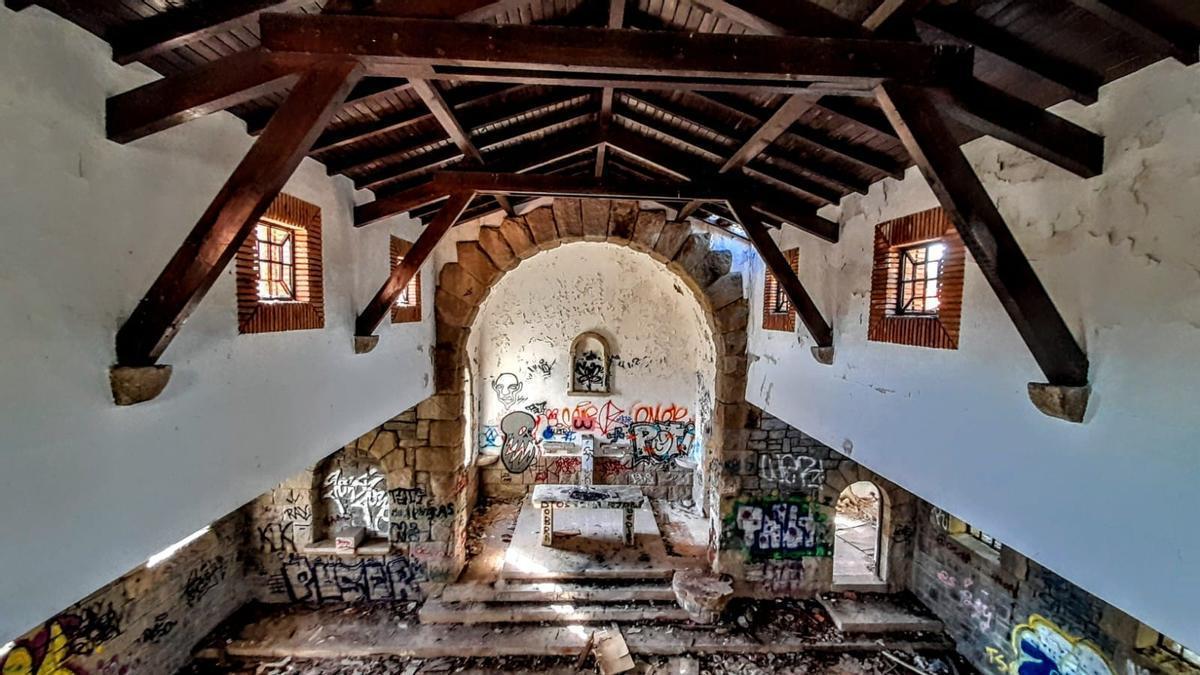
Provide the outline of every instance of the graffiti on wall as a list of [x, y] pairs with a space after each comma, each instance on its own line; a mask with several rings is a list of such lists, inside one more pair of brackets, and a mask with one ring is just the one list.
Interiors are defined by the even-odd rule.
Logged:
[[389, 501], [384, 476], [376, 467], [369, 467], [364, 473], [357, 475], [350, 475], [340, 469], [331, 472], [324, 481], [325, 490], [321, 496], [334, 504], [336, 521], [343, 526], [352, 527], [364, 527], [375, 532], [387, 532], [390, 518], [389, 511]]
[[735, 503], [732, 513], [727, 519], [724, 535], [740, 541], [726, 541], [724, 548], [741, 548], [753, 559], [778, 559], [831, 556], [832, 551], [827, 514], [809, 499], [789, 498], [785, 499], [763, 499]]
[[497, 449], [501, 447], [500, 438], [500, 431], [498, 427], [494, 425], [485, 425], [480, 432], [479, 437], [479, 447], [481, 450], [494, 448]]
[[5, 655], [0, 655], [0, 673], [7, 675], [84, 675], [84, 671], [67, 662], [74, 657], [86, 657], [100, 652], [105, 643], [119, 636], [122, 632], [122, 613], [117, 610], [113, 602], [99, 602], [79, 606], [54, 618], [29, 638], [18, 640], [12, 649]]
[[604, 358], [599, 352], [592, 350], [585, 350], [574, 356], [572, 372], [572, 390], [579, 392], [604, 392], [608, 391], [607, 382], [607, 365]]
[[1013, 629], [1008, 654], [995, 647], [989, 647], [985, 650], [990, 663], [1003, 673], [1010, 675], [1115, 675], [1115, 671], [1097, 645], [1089, 640], [1069, 634], [1052, 621], [1035, 613], [1024, 623], [1018, 625]]
[[218, 556], [211, 560], [207, 560], [189, 572], [183, 591], [183, 596], [188, 607], [193, 607], [200, 603], [207, 594], [224, 580], [227, 574], [227, 570], [224, 557]]
[[762, 453], [760, 457], [759, 468], [759, 475], [762, 480], [776, 482], [796, 489], [820, 489], [824, 483], [825, 473], [820, 459], [804, 455], [798, 455], [789, 453], [775, 454]]
[[292, 602], [322, 603], [327, 602], [355, 602], [379, 600], [406, 600], [417, 594], [417, 584], [426, 578], [423, 567], [408, 557], [402, 556], [356, 559], [336, 557], [309, 557], [293, 555], [283, 561], [278, 576], [272, 579], [273, 590], [286, 593]]
[[515, 374], [506, 372], [494, 377], [491, 386], [504, 410], [510, 410], [527, 399], [522, 393], [524, 385]]
[[557, 361], [548, 361], [543, 358], [526, 367], [531, 377], [539, 377], [544, 380], [552, 377], [553, 370]]
[[503, 434], [503, 442], [501, 450], [501, 459], [506, 469], [512, 473], [521, 473], [528, 469], [538, 455], [538, 446], [534, 434], [536, 427], [535, 417], [524, 411], [514, 411], [505, 416], [501, 423], [501, 430]]
[[430, 542], [434, 541], [434, 525], [454, 518], [455, 512], [453, 503], [435, 504], [422, 487], [398, 488], [390, 491], [391, 507], [391, 519], [389, 538], [391, 542], [411, 543]]
[[644, 463], [661, 464], [669, 463], [678, 458], [687, 456], [695, 441], [695, 424], [690, 421], [646, 421], [632, 423], [629, 429], [629, 437], [632, 447], [631, 463], [634, 468]]

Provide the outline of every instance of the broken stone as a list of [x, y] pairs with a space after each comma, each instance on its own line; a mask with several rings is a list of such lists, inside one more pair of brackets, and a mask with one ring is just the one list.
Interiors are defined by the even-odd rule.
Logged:
[[707, 624], [716, 623], [734, 592], [731, 583], [718, 577], [699, 570], [682, 570], [676, 572], [673, 578], [672, 586], [679, 604], [696, 623]]
[[142, 367], [131, 367], [115, 366], [110, 369], [110, 385], [114, 401], [118, 406], [128, 406], [154, 399], [164, 390], [172, 374], [172, 367], [167, 364]]
[[1038, 383], [1030, 382], [1028, 386], [1028, 394], [1031, 401], [1040, 411], [1047, 415], [1075, 423], [1082, 423], [1085, 415], [1090, 393], [1090, 385], [1076, 386], [1055, 385], [1046, 383]]

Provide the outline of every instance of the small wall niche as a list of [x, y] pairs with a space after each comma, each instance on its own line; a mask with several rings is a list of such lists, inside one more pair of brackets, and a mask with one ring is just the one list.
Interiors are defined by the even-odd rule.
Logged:
[[571, 348], [571, 374], [569, 394], [595, 395], [611, 393], [611, 368], [609, 343], [604, 337], [594, 332], [584, 332], [574, 339]]

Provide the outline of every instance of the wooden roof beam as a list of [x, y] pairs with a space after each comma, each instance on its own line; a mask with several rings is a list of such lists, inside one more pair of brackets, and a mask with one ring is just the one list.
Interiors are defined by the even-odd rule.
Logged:
[[888, 83], [877, 89], [881, 106], [892, 121], [921, 172], [953, 222], [964, 243], [1052, 386], [1086, 387], [1088, 380], [1088, 360], [993, 202], [956, 142], [941, 113], [950, 103], [944, 93]]
[[236, 168], [162, 272], [115, 336], [118, 366], [146, 367], [155, 364], [190, 315], [216, 281], [225, 271], [236, 252], [307, 153], [311, 145], [339, 107], [361, 73], [359, 65], [352, 62], [328, 62], [315, 66], [303, 76], [266, 129]]
[[743, 167], [760, 154], [792, 125], [799, 117], [810, 109], [814, 102], [811, 97], [794, 95], [785, 100], [784, 104], [763, 121], [750, 137], [723, 163], [718, 172], [722, 174]]
[[[626, 0], [609, 0], [607, 27], [611, 29], [621, 29], [624, 25], [624, 18], [626, 7]], [[611, 121], [613, 102], [615, 91], [613, 87], [603, 87], [601, 98], [601, 109], [599, 123], [602, 128], [607, 128]], [[597, 177], [603, 176], [606, 158], [607, 148], [606, 144], [601, 144], [597, 149], [593, 174]]]
[[1009, 143], [1084, 178], [1096, 176], [1103, 172], [1104, 152], [1104, 141], [1103, 137], [1057, 115], [982, 82], [975, 82], [953, 89], [944, 112], [947, 116], [983, 133]]
[[742, 81], [755, 78], [795, 85], [797, 81], [826, 83], [851, 88], [871, 86], [884, 79], [926, 84], [948, 84], [970, 75], [972, 57], [969, 49], [903, 42], [685, 33], [651, 33], [637, 30], [489, 24], [335, 15], [264, 14], [261, 19], [263, 45], [274, 51], [361, 57], [372, 75], [402, 75], [423, 67], [460, 67], [504, 70], [514, 68], [550, 72], [564, 79], [595, 73], [633, 76], [650, 80], [669, 77]]
[[[729, 174], [722, 177], [738, 193], [756, 195], [752, 201], [754, 208], [833, 243], [838, 240], [838, 224], [816, 215], [814, 206], [806, 204], [796, 206], [797, 199], [781, 196], [774, 190], [739, 174]], [[629, 154], [664, 171], [690, 180], [695, 171], [693, 155], [620, 127], [613, 127], [608, 130], [606, 139], [612, 148]]]
[[[528, 118], [512, 124], [495, 128], [478, 137], [477, 146], [486, 152], [501, 144], [509, 144], [526, 136], [544, 131], [548, 127], [577, 123], [595, 115], [592, 111], [573, 108], [564, 108], [547, 114]], [[384, 163], [363, 173], [351, 176], [360, 188], [373, 189], [404, 174], [455, 161], [464, 156], [452, 146], [444, 146], [425, 153], [415, 155], [397, 165]], [[403, 155], [410, 151], [406, 150], [370, 160], [373, 162], [386, 162], [394, 155]], [[363, 169], [365, 165], [356, 165], [347, 171], [352, 174]]]
[[[603, 141], [597, 128], [573, 129], [548, 135], [535, 151], [519, 146], [510, 147], [490, 158], [490, 165], [493, 170], [516, 173], [532, 171], [566, 157], [589, 151]], [[355, 209], [355, 226], [361, 227], [437, 200], [436, 190], [429, 188], [424, 191], [418, 186], [412, 186], [394, 193], [377, 193], [375, 201], [359, 205]]]
[[968, 10], [954, 7], [947, 7], [927, 10], [913, 20], [921, 29], [923, 38], [930, 34], [942, 41], [945, 36], [970, 44], [1028, 73], [1059, 86], [1068, 92], [1073, 99], [1085, 104], [1092, 104], [1097, 100], [1099, 87], [1104, 82], [1102, 77], [1084, 67], [1057, 58], [1039, 50], [1029, 44], [981, 19]]
[[798, 2], [781, 2], [777, 0], [691, 0], [697, 5], [732, 22], [746, 27], [758, 34], [779, 36], [792, 35], [803, 35], [813, 37], [831, 37], [864, 38], [868, 34], [860, 26], [809, 0], [802, 0]]
[[166, 11], [122, 26], [108, 38], [113, 50], [113, 59], [123, 65], [148, 59], [193, 42], [205, 39], [256, 20], [263, 11], [289, 11], [308, 4], [310, 0], [226, 0], [222, 2], [206, 2]]
[[1139, 0], [1067, 0], [1073, 4], [1103, 20], [1111, 26], [1150, 45], [1154, 48], [1186, 65], [1192, 65], [1200, 61], [1200, 30], [1160, 10], [1151, 3]]
[[326, 6], [326, 13], [356, 14], [389, 17], [397, 17], [431, 19], [456, 19], [460, 21], [483, 21], [502, 12], [520, 7], [528, 4], [528, 0], [331, 0]]
[[[434, 117], [447, 133], [451, 140], [469, 160], [480, 165], [484, 163], [482, 154], [472, 141], [469, 134], [460, 124], [450, 107], [435, 86], [427, 80], [416, 78], [409, 78], [414, 91], [427, 106]], [[515, 216], [515, 212], [506, 198], [502, 196], [497, 196], [496, 200], [509, 216]]]
[[270, 53], [262, 50], [251, 50], [230, 55], [181, 74], [157, 80], [108, 98], [106, 118], [108, 137], [120, 143], [126, 143], [205, 115], [238, 105], [283, 88], [295, 81], [315, 60], [303, 55]]
[[355, 350], [363, 353], [373, 348], [375, 340], [363, 340], [372, 336], [401, 293], [445, 235], [467, 208], [474, 195], [468, 192], [452, 194], [433, 220], [422, 232], [401, 263], [391, 271], [388, 278], [356, 320], [356, 349], [361, 343], [367, 347]]
[[832, 329], [799, 279], [797, 274], [770, 235], [761, 217], [748, 202], [731, 199], [730, 206], [765, 264], [782, 288], [815, 342], [812, 352], [817, 361], [831, 366], [833, 358], [833, 336]]

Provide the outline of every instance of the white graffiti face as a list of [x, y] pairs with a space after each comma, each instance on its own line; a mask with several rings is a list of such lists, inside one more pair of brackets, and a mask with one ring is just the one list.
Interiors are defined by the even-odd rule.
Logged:
[[492, 387], [502, 405], [506, 410], [511, 409], [515, 405], [526, 400], [521, 394], [523, 387], [523, 383], [512, 373], [503, 373], [493, 378]]
[[356, 476], [346, 476], [340, 468], [329, 474], [324, 483], [325, 490], [321, 497], [330, 500], [334, 504], [338, 516], [348, 521], [348, 525], [365, 527], [376, 532], [388, 533], [390, 526], [390, 502], [384, 481], [385, 477], [379, 470], [372, 467], [366, 473]]

